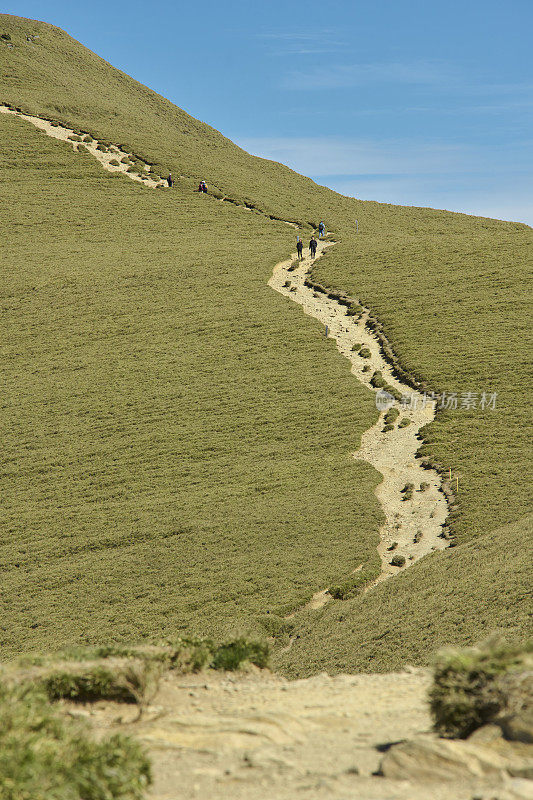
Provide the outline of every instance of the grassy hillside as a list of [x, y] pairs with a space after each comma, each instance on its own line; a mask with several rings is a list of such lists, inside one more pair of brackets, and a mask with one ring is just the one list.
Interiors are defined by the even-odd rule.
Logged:
[[[475, 546], [467, 542], [489, 532], [494, 551], [507, 552], [519, 535], [528, 500], [525, 313], [521, 301], [533, 240], [528, 226], [430, 210], [396, 207], [344, 198], [275, 163], [251, 157], [220, 135], [92, 54], [61, 31], [41, 23], [0, 15], [0, 64], [0, 100], [121, 145], [180, 178], [173, 194], [153, 192], [115, 176], [16, 120], [1, 120], [3, 233], [2, 298], [5, 339], [3, 420], [5, 514], [0, 548], [5, 590], [2, 641], [8, 652], [87, 639], [153, 637], [181, 627], [219, 635], [232, 628], [256, 625], [258, 615], [292, 606], [363, 561], [374, 560], [380, 514], [372, 494], [376, 473], [349, 458], [361, 432], [375, 419], [372, 398], [358, 386], [316, 325], [265, 286], [273, 265], [293, 248], [294, 230], [264, 216], [193, 194], [198, 178], [206, 178], [213, 189], [280, 218], [309, 223], [324, 217], [341, 242], [316, 266], [318, 279], [358, 295], [376, 312], [404, 366], [442, 392], [499, 392], [495, 411], [444, 411], [426, 433], [427, 448], [438, 461], [460, 474], [459, 509], [452, 522], [457, 544], [453, 555], [435, 556], [400, 580], [348, 604], [331, 604], [315, 636], [305, 636], [315, 655], [295, 649], [294, 670], [320, 661], [330, 613], [346, 616], [341, 639], [352, 653], [361, 643], [360, 615], [394, 629], [399, 608], [419, 604]], [[493, 573], [479, 569], [479, 590], [486, 606], [473, 605], [467, 632], [446, 624], [447, 599], [437, 595], [424, 623], [430, 632], [422, 646], [413, 638], [389, 637], [386, 649], [362, 650], [356, 661], [379, 668], [406, 658], [423, 658], [431, 642], [481, 637], [501, 610]], [[355, 664], [332, 646], [323, 655], [324, 662]], [[510, 595], [524, 588], [517, 570], [506, 574]]]
[[104, 171], [88, 154], [78, 155], [19, 120], [1, 117], [2, 164], [0, 180], [3, 249], [1, 295], [4, 342], [2, 355], [3, 527], [1, 550], [4, 614], [3, 646], [9, 651], [73, 641], [157, 636], [188, 627], [201, 633], [223, 633], [266, 612], [296, 605], [348, 567], [369, 560], [375, 562], [376, 529], [382, 516], [372, 493], [377, 476], [371, 468], [348, 457], [361, 432], [372, 422], [375, 412], [331, 343], [318, 336], [316, 324], [265, 286], [273, 265], [290, 250], [295, 233], [287, 226], [202, 196], [150, 190]]

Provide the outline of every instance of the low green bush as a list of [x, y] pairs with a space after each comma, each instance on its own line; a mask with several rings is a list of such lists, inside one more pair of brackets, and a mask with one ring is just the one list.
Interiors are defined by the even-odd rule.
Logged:
[[76, 134], [72, 134], [68, 136], [68, 139], [72, 141], [79, 142], [83, 141], [82, 137]]
[[363, 358], [370, 358], [371, 356], [371, 352], [369, 348], [367, 347], [362, 347], [359, 351], [359, 355]]
[[391, 565], [397, 567], [401, 568], [405, 565], [406, 561], [405, 557], [398, 554], [397, 554], [392, 557], [392, 558], [390, 562]]
[[529, 641], [521, 647], [508, 645], [500, 640], [489, 640], [478, 647], [446, 650], [438, 655], [435, 666], [433, 682], [429, 695], [431, 712], [433, 716], [435, 728], [441, 735], [456, 738], [465, 738], [478, 728], [493, 721], [508, 703], [507, 678], [524, 671], [531, 671], [532, 665], [533, 642]]
[[391, 407], [386, 413], [384, 417], [384, 420], [386, 424], [391, 424], [395, 422], [399, 415], [399, 412], [397, 408]]
[[402, 500], [404, 501], [412, 499], [414, 490], [415, 489], [414, 484], [411, 483], [407, 483], [401, 491], [402, 495], [403, 495]]
[[108, 152], [108, 149], [103, 143], [99, 142], [96, 147], [96, 149], [102, 152]]
[[401, 428], [403, 428], [411, 424], [411, 420], [409, 418], [405, 417], [398, 423], [398, 427]]
[[36, 683], [41, 685], [49, 699], [53, 701], [64, 699], [80, 702], [92, 702], [103, 699], [112, 701], [141, 704], [156, 689], [159, 676], [161, 671], [153, 661], [137, 661], [131, 660], [124, 663], [113, 664], [109, 666], [97, 665], [85, 668], [77, 666], [73, 668], [66, 665], [51, 671], [40, 679], [36, 679]]
[[370, 380], [371, 385], [376, 388], [383, 388], [386, 384], [386, 382], [382, 375], [381, 371], [375, 371], [372, 376]]
[[222, 645], [217, 648], [213, 656], [211, 664], [212, 668], [218, 670], [233, 671], [237, 670], [247, 663], [253, 664], [261, 668], [268, 667], [269, 649], [267, 644], [261, 642], [248, 640], [241, 636], [240, 638]]
[[0, 684], [0, 795], [3, 800], [98, 800], [141, 800], [151, 780], [149, 761], [140, 746], [129, 738], [119, 734], [96, 742], [91, 736], [87, 726], [79, 721], [61, 718], [50, 705], [43, 692], [31, 686], [7, 687]]
[[382, 432], [389, 432], [393, 430], [394, 430], [394, 425], [389, 423], [388, 423], [386, 424], [385, 424], [382, 430]]
[[363, 307], [357, 304], [353, 304], [347, 309], [346, 314], [348, 316], [360, 316], [363, 311]]
[[116, 159], [111, 159], [109, 162], [110, 165], [115, 166], [120, 166], [120, 162]]

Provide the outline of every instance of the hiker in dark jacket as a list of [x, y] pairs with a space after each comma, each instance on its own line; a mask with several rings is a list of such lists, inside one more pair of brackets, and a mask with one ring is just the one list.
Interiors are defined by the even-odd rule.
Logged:
[[298, 237], [297, 242], [297, 249], [298, 259], [302, 261], [303, 255], [303, 243], [300, 237]]
[[167, 180], [168, 187], [171, 188], [172, 188], [173, 184], [173, 181], [171, 173], [169, 173]]
[[315, 258], [318, 243], [314, 236], [310, 239], [309, 246], [310, 253], [312, 258]]

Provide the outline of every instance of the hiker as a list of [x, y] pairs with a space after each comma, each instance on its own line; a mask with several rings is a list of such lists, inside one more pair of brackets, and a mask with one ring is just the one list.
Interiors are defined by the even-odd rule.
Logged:
[[316, 254], [318, 242], [313, 235], [309, 243], [309, 248], [311, 256], [314, 260]]
[[169, 173], [167, 180], [168, 187], [171, 188], [173, 187], [173, 181], [171, 173]]
[[208, 189], [207, 185], [205, 181], [206, 180], [202, 180], [199, 185], [198, 190], [198, 192], [203, 193], [207, 193]]
[[319, 238], [321, 238], [324, 236], [325, 232], [325, 224], [322, 220], [319, 224], [318, 228], [319, 234]]
[[296, 248], [297, 247], [298, 260], [302, 260], [303, 256], [303, 242], [300, 237], [299, 238], [298, 236]]

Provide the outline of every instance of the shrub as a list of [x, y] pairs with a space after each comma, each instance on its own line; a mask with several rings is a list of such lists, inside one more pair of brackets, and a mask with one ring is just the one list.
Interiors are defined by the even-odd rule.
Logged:
[[378, 388], [383, 388], [386, 384], [386, 382], [382, 375], [381, 371], [375, 371], [370, 379], [370, 383], [373, 387]]
[[0, 39], [1, 38], [6, 41], [11, 41], [11, 37], [10, 34], [8, 34], [4, 33], [0, 35]]
[[102, 152], [108, 152], [108, 148], [103, 144], [100, 142], [99, 142], [96, 147], [96, 149]]
[[412, 499], [414, 490], [414, 484], [411, 483], [407, 483], [401, 491], [403, 495], [402, 500], [404, 501]]
[[348, 316], [359, 316], [363, 311], [363, 307], [357, 304], [353, 304], [347, 309], [346, 314]]
[[50, 700], [66, 699], [78, 702], [92, 702], [105, 699], [118, 702], [141, 703], [155, 692], [160, 674], [160, 667], [152, 661], [129, 661], [103, 666], [98, 664], [85, 667], [79, 665], [66, 665], [54, 669], [37, 680]]
[[291, 285], [291, 281], [287, 280], [284, 283], [284, 288], [289, 288]]
[[406, 561], [405, 557], [398, 554], [397, 554], [392, 557], [392, 558], [390, 562], [391, 565], [400, 568], [404, 566], [406, 562]]
[[492, 722], [508, 703], [507, 679], [532, 668], [533, 642], [521, 647], [508, 645], [500, 640], [489, 640], [478, 647], [443, 651], [437, 656], [432, 687], [429, 694], [430, 706], [436, 731], [450, 737], [465, 738], [480, 726]]
[[405, 417], [398, 423], [398, 427], [401, 428], [403, 428], [411, 424], [411, 420], [409, 418]]
[[351, 347], [352, 352], [356, 352], [360, 350], [362, 348], [362, 344], [360, 343], [356, 343]]
[[359, 355], [363, 358], [370, 358], [371, 356], [371, 352], [368, 347], [362, 347], [359, 351]]
[[388, 551], [392, 551], [397, 548], [398, 544], [398, 542], [393, 542], [387, 549]]
[[413, 539], [413, 543], [415, 544], [419, 543], [421, 539], [423, 534], [421, 530], [419, 528], [416, 533]]
[[151, 780], [149, 762], [139, 745], [124, 735], [115, 735], [97, 742], [90, 736], [87, 726], [79, 721], [61, 718], [48, 703], [44, 694], [34, 687], [26, 685], [8, 688], [0, 685], [0, 794], [3, 800], [67, 800], [82, 797], [86, 800], [141, 800]]
[[370, 366], [368, 365], [364, 365], [362, 369], [362, 372], [366, 372], [370, 371]]
[[382, 432], [389, 432], [393, 430], [395, 425], [387, 423], [389, 424], [385, 424], [382, 430]]
[[395, 422], [399, 415], [399, 413], [398, 409], [394, 408], [390, 408], [387, 412], [384, 417], [384, 420], [386, 424], [391, 424]]
[[250, 663], [264, 669], [268, 664], [269, 649], [267, 644], [255, 641], [248, 640], [242, 637], [218, 647], [213, 656], [211, 666], [215, 669], [219, 670], [234, 671], [238, 669], [245, 663]]
[[87, 143], [89, 143], [93, 141], [93, 137], [89, 134], [85, 134], [83, 137], [83, 141]]
[[430, 484], [427, 482], [422, 482], [419, 489], [420, 492], [424, 492], [425, 491], [429, 488]]
[[267, 614], [260, 617], [259, 620], [268, 635], [276, 639], [283, 639], [290, 635], [294, 629], [294, 625], [292, 622], [277, 614]]
[[117, 166], [117, 168], [120, 164], [120, 162], [116, 159], [111, 159], [109, 162], [109, 164], [113, 166]]
[[68, 139], [72, 141], [79, 142], [83, 141], [82, 137], [76, 134], [72, 134], [68, 136]]

